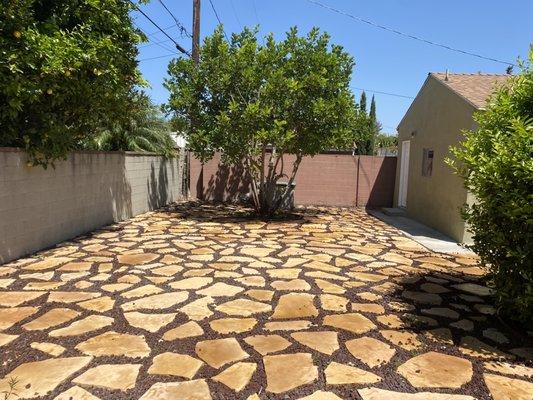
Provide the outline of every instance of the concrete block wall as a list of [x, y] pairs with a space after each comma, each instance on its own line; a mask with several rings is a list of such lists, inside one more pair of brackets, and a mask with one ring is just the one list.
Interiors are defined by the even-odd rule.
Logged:
[[26, 154], [18, 149], [0, 148], [0, 264], [48, 247], [111, 223], [129, 218], [135, 215], [155, 209], [170, 202], [182, 199], [183, 156], [167, 160], [161, 156], [125, 152], [74, 152], [64, 161], [55, 162], [55, 167], [28, 167]]

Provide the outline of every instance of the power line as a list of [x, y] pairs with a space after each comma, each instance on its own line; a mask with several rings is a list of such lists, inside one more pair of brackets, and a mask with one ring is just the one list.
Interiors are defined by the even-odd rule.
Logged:
[[322, 3], [316, 0], [306, 0], [309, 2], [323, 8], [350, 18], [357, 21], [395, 34], [401, 36], [415, 40], [434, 46], [440, 47], [452, 51], [490, 61], [507, 65], [516, 66], [516, 64], [498, 59], [485, 56], [479, 54], [456, 48], [413, 35], [402, 32], [397, 30], [357, 16], [356, 16]]
[[217, 12], [212, 0], [209, 0], [209, 2], [211, 6], [216, 18], [221, 26], [222, 26], [224, 35], [225, 35], [227, 41], [230, 42], [229, 38], [224, 28], [223, 29], [223, 24]]
[[129, 0], [130, 4], [138, 11], [156, 27], [157, 27], [160, 32], [162, 33], [174, 43], [176, 47], [180, 52], [190, 56], [190, 53], [186, 50], [177, 42], [164, 30], [155, 22], [131, 0]]
[[350, 86], [351, 88], [356, 90], [369, 92], [372, 93], [385, 95], [397, 97], [402, 98], [410, 99], [414, 99], [416, 97], [401, 94], [386, 92], [373, 90], [369, 89], [361, 88], [353, 86]]
[[140, 62], [148, 61], [158, 59], [174, 56], [180, 53], [175, 52], [174, 53], [158, 56], [146, 58], [138, 60]]
[[233, 12], [238, 24], [241, 26], [241, 30], [242, 28], [242, 24], [239, 19], [234, 5], [233, 0], [230, 0], [230, 4], [233, 11]]
[[184, 35], [190, 37], [188, 38], [192, 38], [192, 36], [183, 25], [175, 16], [166, 5], [163, 1], [164, 0], [158, 0], [159, 2], [163, 7], [170, 15], [174, 20], [179, 29], [182, 36]]

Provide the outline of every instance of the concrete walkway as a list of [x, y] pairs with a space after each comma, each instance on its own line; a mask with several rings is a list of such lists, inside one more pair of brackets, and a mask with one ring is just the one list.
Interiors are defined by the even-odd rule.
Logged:
[[398, 229], [406, 235], [426, 248], [434, 252], [449, 254], [461, 254], [469, 256], [475, 256], [475, 253], [457, 243], [456, 241], [440, 232], [405, 216], [399, 215], [389, 215], [377, 210], [369, 210], [369, 214]]

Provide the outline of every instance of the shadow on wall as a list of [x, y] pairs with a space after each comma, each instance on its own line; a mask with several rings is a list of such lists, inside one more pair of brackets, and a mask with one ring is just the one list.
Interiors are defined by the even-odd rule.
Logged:
[[233, 202], [238, 201], [240, 196], [243, 196], [249, 193], [251, 180], [247, 177], [243, 165], [226, 165], [219, 163], [215, 174], [211, 176], [207, 184], [203, 187], [204, 173], [203, 167], [200, 173], [197, 186], [197, 193], [203, 193], [202, 199], [220, 202]]
[[156, 209], [165, 205], [169, 202], [169, 193], [170, 189], [168, 186], [169, 179], [168, 178], [168, 168], [170, 164], [172, 170], [172, 160], [164, 158], [158, 164], [158, 168], [157, 177], [153, 161], [151, 165], [150, 177], [147, 181], [147, 188], [149, 209]]
[[370, 157], [360, 156], [358, 183], [358, 205], [369, 208], [392, 207], [393, 203], [394, 189], [394, 185], [396, 173], [396, 157]]
[[112, 204], [113, 214], [111, 221], [120, 221], [129, 218], [133, 215], [132, 204], [132, 191], [131, 186], [127, 178], [125, 161], [125, 157], [122, 157], [122, 163], [120, 171], [115, 178], [109, 188], [110, 200], [109, 204]]

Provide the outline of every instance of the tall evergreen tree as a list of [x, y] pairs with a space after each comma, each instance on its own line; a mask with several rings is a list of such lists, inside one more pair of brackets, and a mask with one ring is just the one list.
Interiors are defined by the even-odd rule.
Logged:
[[373, 94], [371, 101], [370, 111], [369, 115], [371, 120], [375, 123], [377, 122], [376, 112], [376, 108], [375, 97]]
[[359, 105], [362, 112], [366, 114], [367, 112], [367, 104], [366, 93], [363, 91], [361, 95]]

